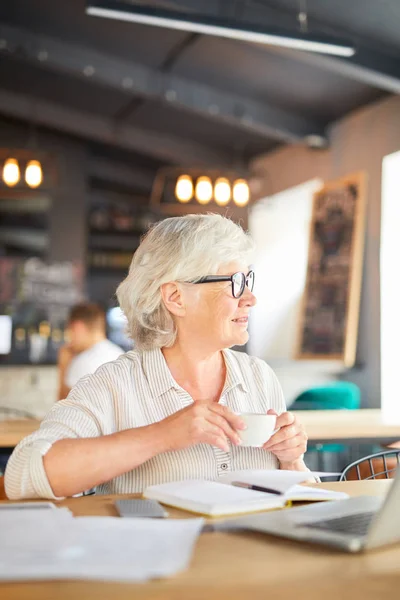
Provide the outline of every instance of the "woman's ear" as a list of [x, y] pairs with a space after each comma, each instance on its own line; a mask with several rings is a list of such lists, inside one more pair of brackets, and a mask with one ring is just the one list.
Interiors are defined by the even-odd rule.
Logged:
[[168, 311], [175, 316], [180, 317], [185, 316], [186, 310], [183, 296], [182, 291], [179, 286], [176, 282], [169, 282], [161, 285], [161, 293], [163, 302]]

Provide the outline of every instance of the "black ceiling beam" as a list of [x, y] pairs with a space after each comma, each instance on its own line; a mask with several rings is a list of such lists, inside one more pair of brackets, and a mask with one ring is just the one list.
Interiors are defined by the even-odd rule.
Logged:
[[[354, 80], [390, 93], [400, 94], [400, 59], [376, 48], [369, 47], [367, 40], [363, 40], [350, 31], [339, 31], [328, 23], [315, 20], [312, 15], [312, 10], [309, 10], [309, 18], [312, 25], [310, 32], [329, 36], [338, 35], [354, 41], [356, 48], [356, 53], [353, 57], [341, 58], [313, 52], [304, 52], [277, 48], [272, 46], [268, 47], [268, 51], [275, 52], [284, 52], [295, 60]], [[296, 12], [277, 4], [265, 2], [261, 0], [254, 0], [240, 3], [242, 9], [240, 21], [250, 21], [284, 29], [290, 34], [300, 30]], [[220, 3], [211, 0], [207, 2], [203, 0], [202, 7], [203, 13], [216, 18], [223, 16]], [[175, 0], [177, 10], [184, 11], [189, 15], [198, 12], [199, 6], [198, 0]], [[231, 10], [227, 4], [226, 15], [230, 16]]]
[[355, 53], [354, 46], [351, 41], [304, 30], [299, 27], [282, 28], [267, 22], [243, 17], [243, 10], [240, 18], [218, 14], [214, 11], [206, 13], [201, 9], [200, 2], [198, 12], [183, 10], [178, 5], [172, 9], [158, 4], [133, 4], [118, 0], [89, 0], [85, 11], [90, 16], [123, 21], [190, 32], [195, 32], [208, 35], [269, 45], [285, 46], [305, 51], [315, 51], [344, 56], [349, 56]]
[[[354, 41], [356, 48], [356, 53], [353, 57], [349, 57], [344, 59], [323, 54], [296, 52], [285, 50], [288, 56], [295, 60], [354, 80], [390, 93], [400, 94], [400, 59], [395, 56], [381, 50], [375, 47], [373, 48], [368, 45], [368, 40], [362, 38], [350, 29], [339, 31], [327, 22], [323, 22], [314, 18], [310, 7], [308, 14], [313, 31], [319, 31], [328, 35], [337, 34], [345, 36]], [[251, 0], [250, 6], [247, 2], [245, 10], [247, 16], [257, 10], [260, 18], [264, 17], [278, 23], [293, 23], [295, 18], [293, 11], [276, 3], [270, 3], [264, 0]], [[179, 0], [180, 6], [185, 6], [187, 10], [192, 10], [193, 0]], [[275, 48], [271, 48], [271, 51], [280, 51]], [[253, 7], [253, 4], [261, 5]]]
[[166, 72], [171, 71], [175, 65], [182, 56], [184, 52], [194, 45], [201, 36], [196, 33], [190, 33], [181, 41], [177, 45], [172, 48], [163, 61], [159, 68], [161, 71]]
[[267, 103], [254, 101], [248, 98], [220, 91], [210, 86], [158, 71], [137, 63], [116, 58], [93, 50], [7, 25], [0, 25], [1, 50], [21, 59], [28, 60], [45, 67], [74, 76], [85, 77], [90, 80], [133, 95], [168, 102], [177, 107], [221, 122], [225, 122], [245, 131], [250, 131], [262, 136], [284, 142], [298, 142], [313, 134], [325, 136], [324, 127], [313, 120], [280, 109]]
[[217, 165], [226, 166], [230, 164], [230, 160], [227, 155], [191, 141], [129, 126], [119, 127], [114, 120], [69, 108], [59, 104], [2, 89], [0, 93], [0, 114], [30, 122], [34, 119], [35, 124], [75, 135], [79, 137], [123, 148], [156, 158], [163, 162], [186, 165]]
[[353, 57], [345, 59], [311, 53], [300, 53], [293, 54], [291, 50], [290, 52], [294, 60], [334, 73], [390, 93], [400, 95], [400, 60], [392, 56], [364, 47], [358, 46], [357, 54]]
[[[190, 34], [172, 48], [160, 65], [159, 70], [163, 72], [167, 72], [171, 70], [186, 50], [194, 44], [200, 36], [197, 34]], [[142, 106], [146, 103], [146, 98], [132, 98], [128, 103], [128, 104], [119, 109], [116, 115], [115, 115], [117, 119], [126, 119], [130, 117]]]

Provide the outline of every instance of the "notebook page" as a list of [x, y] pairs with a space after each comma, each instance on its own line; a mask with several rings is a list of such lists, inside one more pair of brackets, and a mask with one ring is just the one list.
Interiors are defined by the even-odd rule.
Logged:
[[248, 511], [279, 507], [283, 506], [285, 501], [282, 497], [274, 495], [224, 484], [219, 482], [200, 480], [190, 480], [178, 482], [172, 482], [148, 487], [144, 493], [144, 497], [154, 499], [176, 507], [211, 515], [232, 514]]
[[300, 485], [295, 485], [288, 491], [284, 494], [284, 498], [289, 501], [323, 501], [345, 499], [349, 497], [347, 493], [344, 492], [327, 490], [320, 488], [316, 488]]
[[218, 482], [229, 483], [236, 481], [252, 485], [266, 486], [281, 492], [282, 493], [286, 492], [295, 485], [307, 481], [315, 481], [315, 477], [329, 477], [339, 475], [336, 473], [303, 471], [277, 470], [247, 470], [233, 471], [218, 478]]

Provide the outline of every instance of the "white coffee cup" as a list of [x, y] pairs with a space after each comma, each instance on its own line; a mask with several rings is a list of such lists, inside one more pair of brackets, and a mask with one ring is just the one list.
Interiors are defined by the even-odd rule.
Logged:
[[262, 447], [269, 439], [275, 431], [276, 420], [276, 416], [260, 413], [237, 413], [248, 427], [244, 430], [236, 430], [242, 441], [242, 446]]

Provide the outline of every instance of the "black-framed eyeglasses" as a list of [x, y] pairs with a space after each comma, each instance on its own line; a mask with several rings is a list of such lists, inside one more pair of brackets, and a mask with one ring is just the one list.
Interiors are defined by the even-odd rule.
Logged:
[[211, 275], [203, 277], [199, 280], [193, 283], [198, 284], [213, 282], [217, 282], [230, 281], [232, 288], [232, 294], [234, 298], [239, 298], [243, 295], [246, 286], [251, 292], [254, 290], [255, 275], [254, 271], [251, 270], [246, 274], [242, 272], [237, 272], [230, 276]]

